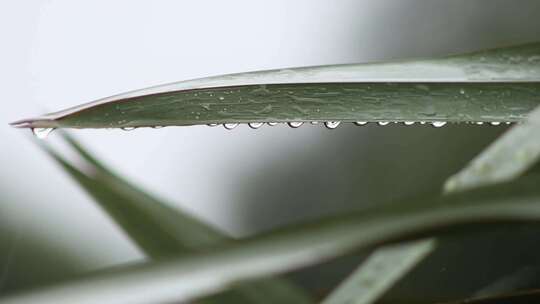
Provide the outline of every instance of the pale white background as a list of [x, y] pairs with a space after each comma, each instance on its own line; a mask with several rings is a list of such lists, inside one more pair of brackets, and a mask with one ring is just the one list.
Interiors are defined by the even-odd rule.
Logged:
[[[341, 63], [442, 54], [540, 39], [539, 1], [403, 0], [383, 1], [312, 0], [233, 1], [146, 1], [0, 0], [0, 165], [1, 219], [23, 236], [35, 234], [50, 238], [51, 245], [84, 257], [91, 268], [142, 258], [137, 250], [77, 186], [29, 140], [27, 132], [8, 128], [7, 123], [17, 119], [67, 107], [125, 91], [170, 82], [218, 74], [287, 67]], [[243, 125], [230, 133], [219, 128], [195, 127], [132, 131], [79, 131], [75, 134], [101, 158], [133, 180], [174, 203], [236, 235], [249, 233], [241, 223], [242, 211], [236, 201], [239, 180], [254, 172], [264, 177], [263, 163], [279, 163], [285, 157], [301, 161], [307, 153], [327, 153], [328, 186], [332, 188], [332, 169], [339, 161], [341, 151], [331, 149], [336, 140], [353, 131], [345, 127], [332, 131], [317, 127], [303, 127], [294, 131], [285, 127], [263, 128], [254, 132]], [[348, 140], [362, 141], [366, 131], [358, 131], [357, 136]]]

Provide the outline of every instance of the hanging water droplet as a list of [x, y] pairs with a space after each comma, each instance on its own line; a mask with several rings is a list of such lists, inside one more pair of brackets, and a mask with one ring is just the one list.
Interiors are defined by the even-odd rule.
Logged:
[[512, 122], [506, 122], [507, 126], [508, 125], [512, 124]]
[[358, 121], [353, 123], [358, 126], [363, 126], [367, 124], [369, 122], [363, 121]]
[[238, 123], [226, 123], [222, 125], [224, 126], [223, 127], [228, 130], [232, 130], [238, 126]]
[[340, 124], [342, 122], [338, 121], [328, 121], [326, 122], [325, 123], [325, 127], [329, 129], [333, 129], [337, 128]]
[[271, 126], [275, 126], [279, 124], [276, 122], [268, 122], [267, 125]]
[[288, 125], [292, 128], [297, 128], [303, 125], [303, 122], [289, 122]]
[[442, 127], [446, 125], [446, 122], [444, 121], [434, 121], [433, 123], [432, 121], [432, 126], [437, 128]]
[[32, 131], [35, 136], [40, 139], [46, 139], [50, 133], [54, 131], [54, 128], [33, 128]]
[[415, 124], [415, 122], [413, 121], [406, 121], [405, 120], [404, 125], [409, 126]]
[[464, 89], [462, 87], [460, 90], [460, 94], [462, 94], [462, 95], [466, 93]]
[[389, 122], [387, 121], [379, 121], [378, 124], [380, 126], [385, 126], [389, 124]]
[[124, 131], [132, 131], [136, 129], [136, 127], [122, 127], [121, 129]]
[[427, 123], [424, 121], [420, 121], [421, 126], [422, 125], [425, 125]]
[[313, 125], [317, 125], [320, 123], [317, 121], [311, 121], [310, 123]]
[[497, 126], [501, 124], [501, 122], [494, 121], [490, 123], [492, 126]]
[[476, 122], [477, 125], [482, 125], [485, 123], [483, 122], [479, 121], [481, 122]]
[[207, 126], [211, 127], [215, 127], [220, 125], [216, 123], [209, 123], [211, 124], [207, 124]]
[[248, 126], [253, 129], [257, 129], [261, 127], [264, 123], [260, 122], [256, 122], [252, 123], [248, 123]]
[[226, 98], [222, 96], [221, 97], [220, 95], [219, 100], [224, 100]]

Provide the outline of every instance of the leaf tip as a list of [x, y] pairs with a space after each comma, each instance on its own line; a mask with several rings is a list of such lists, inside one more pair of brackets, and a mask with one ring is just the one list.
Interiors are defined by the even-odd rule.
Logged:
[[19, 120], [9, 123], [10, 126], [16, 128], [52, 128], [56, 127], [56, 123], [52, 120], [51, 119], [39, 118], [31, 118], [27, 119], [23, 119]]
[[12, 122], [9, 123], [10, 126], [16, 128], [31, 128], [32, 126], [31, 120], [29, 119], [22, 119], [24, 120], [19, 120]]

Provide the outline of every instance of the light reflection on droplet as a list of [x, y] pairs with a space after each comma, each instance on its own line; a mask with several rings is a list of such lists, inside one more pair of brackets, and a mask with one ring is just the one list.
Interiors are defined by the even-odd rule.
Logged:
[[297, 128], [303, 125], [303, 122], [289, 122], [288, 125], [292, 128]]
[[228, 130], [232, 130], [238, 126], [238, 123], [226, 123], [222, 125], [224, 126], [223, 127]]
[[34, 128], [33, 127], [32, 132], [38, 139], [42, 139], [43, 140], [47, 138], [50, 134], [50, 133], [54, 131], [54, 128]]
[[253, 129], [257, 129], [261, 127], [264, 123], [260, 122], [256, 122], [252, 123], [248, 123], [248, 126]]
[[447, 123], [444, 121], [434, 121], [433, 123], [432, 121], [432, 126], [438, 128], [445, 126]]
[[328, 121], [326, 122], [325, 123], [325, 127], [329, 129], [333, 129], [337, 128], [340, 124], [342, 122], [338, 121]]

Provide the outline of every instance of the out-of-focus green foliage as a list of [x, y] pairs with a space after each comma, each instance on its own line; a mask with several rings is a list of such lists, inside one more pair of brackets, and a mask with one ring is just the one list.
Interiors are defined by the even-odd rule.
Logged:
[[[530, 139], [540, 132], [540, 107], [532, 112], [523, 125], [516, 126], [505, 134], [471, 162], [468, 166], [449, 179], [445, 186], [447, 192], [459, 191], [484, 185], [496, 183], [514, 178], [523, 173], [536, 163], [540, 155], [540, 146], [537, 141]], [[433, 251], [435, 247], [435, 240], [428, 240], [412, 246], [406, 245], [377, 251], [330, 296], [326, 303], [332, 304], [351, 303], [364, 304], [373, 302], [425, 256], [429, 252]], [[380, 271], [377, 275], [373, 275], [373, 263], [408, 265], [403, 267], [398, 271]], [[365, 286], [366, 293], [358, 293], [352, 286], [362, 286], [356, 282], [369, 275], [372, 275], [370, 287]]]
[[[129, 183], [110, 170], [95, 158], [86, 150], [71, 136], [64, 134], [65, 139], [79, 154], [86, 163], [84, 172], [67, 161], [48, 146], [43, 146], [50, 155], [76, 180], [115, 221], [123, 230], [139, 247], [150, 259], [160, 259], [170, 257], [177, 257], [207, 250], [213, 246], [235, 241], [233, 239], [195, 218], [172, 207]], [[311, 303], [309, 297], [299, 288], [283, 279], [272, 279], [250, 283], [241, 284], [231, 293], [204, 300], [203, 302], [212, 303], [236, 302], [241, 301], [247, 303]]]
[[441, 197], [418, 199], [408, 203], [380, 207], [366, 212], [353, 213], [275, 232], [238, 243], [185, 257], [171, 262], [124, 269], [112, 274], [100, 276], [49, 289], [5, 299], [5, 303], [31, 303], [38, 300], [42, 303], [53, 303], [60, 299], [82, 303], [100, 302], [112, 300], [124, 303], [137, 302], [139, 298], [151, 302], [186, 301], [223, 290], [238, 282], [280, 273], [340, 256], [357, 249], [425, 235], [466, 224], [491, 223], [540, 220], [540, 192], [537, 186], [540, 181], [539, 176], [531, 176], [503, 184], [471, 190]]

